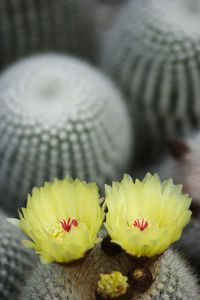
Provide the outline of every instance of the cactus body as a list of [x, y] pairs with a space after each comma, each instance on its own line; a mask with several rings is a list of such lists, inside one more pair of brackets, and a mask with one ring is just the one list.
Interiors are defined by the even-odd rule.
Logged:
[[29, 250], [22, 245], [21, 240], [24, 239], [24, 235], [17, 229], [15, 228], [6, 221], [6, 217], [0, 211], [0, 300], [17, 300], [21, 292], [25, 282], [28, 276], [31, 272], [37, 261], [36, 257], [33, 252], [34, 251]]
[[[45, 180], [52, 180], [56, 177], [62, 178], [68, 175], [89, 181], [97, 181], [101, 187], [105, 183], [121, 176], [127, 167], [131, 152], [130, 142], [131, 138], [129, 117], [121, 96], [108, 79], [87, 64], [73, 58], [56, 55], [44, 55], [23, 61], [6, 71], [0, 79], [0, 108], [0, 174], [1, 206], [16, 213], [16, 208], [23, 205], [28, 193], [35, 186], [41, 186]], [[6, 202], [3, 198], [6, 193]]]
[[174, 1], [146, 0], [135, 0], [128, 2], [120, 12], [107, 37], [103, 46], [102, 63], [107, 72], [112, 76], [121, 87], [126, 95], [134, 117], [136, 133], [136, 139], [139, 140], [137, 152], [144, 153], [148, 156], [156, 155], [167, 138], [179, 135], [185, 135], [200, 126], [200, 35], [199, 31], [200, 23], [200, 6], [199, 1], [195, 0]]
[[[31, 300], [37, 300], [41, 299], [45, 300], [56, 299], [78, 300], [82, 299], [87, 300], [95, 300], [95, 288], [96, 288], [100, 273], [109, 273], [113, 271], [119, 271], [125, 274], [131, 269], [131, 259], [124, 253], [114, 257], [106, 256], [103, 251], [100, 250], [100, 246], [98, 246], [92, 250], [81, 264], [72, 265], [67, 267], [56, 264], [48, 265], [40, 265], [35, 271], [27, 284], [26, 288], [22, 297], [22, 300], [30, 299]], [[168, 250], [163, 256], [158, 264], [156, 269], [155, 280], [151, 287], [144, 294], [134, 291], [131, 299], [156, 300], [164, 300], [168, 299], [185, 300], [189, 299], [194, 300], [199, 299], [197, 281], [185, 263], [179, 256], [171, 250]]]
[[200, 250], [200, 224], [199, 220], [194, 218], [191, 221], [184, 230], [182, 238], [176, 243], [176, 247], [180, 250], [189, 261], [193, 267], [197, 270], [198, 274], [200, 274], [200, 260], [199, 256]]
[[15, 61], [16, 59], [21, 58], [34, 53], [50, 51], [58, 51], [65, 52], [86, 57], [91, 57], [95, 55], [94, 51], [95, 51], [94, 27], [90, 1], [86, 0], [28, 0], [2, 0], [0, 6], [0, 35], [1, 39], [0, 48], [0, 68], [1, 68]]

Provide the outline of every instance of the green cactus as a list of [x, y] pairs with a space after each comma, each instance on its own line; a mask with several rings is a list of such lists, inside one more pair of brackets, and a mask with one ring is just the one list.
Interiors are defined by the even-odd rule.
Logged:
[[200, 273], [200, 259], [199, 255], [200, 251], [200, 222], [199, 220], [194, 218], [191, 221], [184, 230], [182, 238], [178, 241], [175, 245], [178, 250], [183, 253], [186, 258], [197, 271], [199, 275]]
[[[122, 253], [114, 257], [107, 256], [100, 248], [99, 244], [91, 251], [82, 263], [69, 266], [65, 266], [57, 264], [43, 265], [40, 264], [38, 267], [33, 273], [25, 289], [21, 300], [37, 300], [41, 299], [45, 300], [56, 299], [78, 300], [82, 299], [87, 300], [95, 300], [95, 288], [99, 279], [100, 273], [109, 273], [113, 271], [119, 271], [125, 274], [129, 271], [133, 260], [126, 254]], [[181, 300], [196, 300], [200, 297], [196, 278], [185, 264], [184, 260], [181, 259], [179, 255], [171, 250], [168, 250], [161, 258], [157, 265], [155, 275], [155, 279], [151, 287], [144, 294], [132, 290], [132, 299], [140, 300], [145, 299], [160, 300], [172, 299]]]
[[200, 36], [199, 28], [200, 24], [200, 3], [196, 0], [176, 0], [172, 1], [168, 0], [164, 1], [156, 0], [136, 0], [127, 2], [121, 10], [104, 42], [101, 62], [104, 68], [116, 81], [126, 95], [131, 109], [134, 116], [137, 143], [138, 148], [137, 153], [143, 154], [142, 148], [146, 156], [157, 155], [167, 138], [189, 133], [195, 128], [200, 126]]
[[131, 139], [129, 115], [119, 92], [105, 76], [85, 63], [70, 57], [59, 55], [42, 55], [20, 62], [6, 71], [0, 78], [0, 88], [1, 92], [0, 101], [0, 186], [1, 196], [0, 203], [3, 208], [15, 213], [17, 208], [23, 206], [28, 193], [33, 187], [42, 185], [45, 180], [52, 180], [56, 177], [62, 178], [67, 175], [89, 181], [97, 181], [102, 188], [104, 183], [121, 177], [128, 165], [131, 152]]
[[19, 230], [15, 228], [7, 222], [4, 214], [0, 211], [0, 300], [17, 300], [27, 278], [30, 273], [37, 262], [36, 257], [32, 251], [24, 247], [21, 242], [25, 237]]
[[1, 39], [0, 48], [0, 69], [17, 60], [18, 59], [34, 53], [38, 53], [50, 51], [56, 51], [65, 52], [86, 57], [94, 58], [96, 56], [95, 43], [95, 35], [93, 14], [90, 0], [18, 0], [2, 0], [0, 4], [0, 35]]

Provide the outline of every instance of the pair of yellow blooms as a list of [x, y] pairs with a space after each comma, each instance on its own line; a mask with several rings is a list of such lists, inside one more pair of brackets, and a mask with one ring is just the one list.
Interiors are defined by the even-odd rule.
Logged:
[[32, 194], [28, 196], [27, 205], [19, 214], [20, 220], [10, 218], [10, 222], [17, 226], [29, 236], [31, 240], [23, 241], [26, 246], [34, 249], [40, 256], [42, 262], [47, 263], [54, 261], [61, 263], [66, 263], [83, 257], [88, 250], [94, 247], [100, 240], [97, 236], [105, 217], [105, 207], [107, 207], [106, 219], [104, 224], [110, 236], [112, 241], [119, 245], [128, 253], [134, 256], [139, 257], [143, 256], [148, 257], [154, 256], [160, 254], [166, 250], [170, 244], [180, 238], [184, 226], [189, 222], [191, 215], [189, 208], [191, 200], [187, 195], [181, 194], [182, 186], [173, 184], [172, 180], [167, 180], [162, 183], [157, 175], [147, 174], [143, 181], [137, 180], [134, 183], [130, 176], [125, 175], [120, 183], [115, 181], [112, 186], [106, 186], [105, 191], [105, 201], [101, 208], [97, 184], [93, 183], [86, 183], [79, 180], [73, 180], [67, 177], [63, 180], [56, 180], [52, 183], [45, 183], [44, 187], [33, 189]]

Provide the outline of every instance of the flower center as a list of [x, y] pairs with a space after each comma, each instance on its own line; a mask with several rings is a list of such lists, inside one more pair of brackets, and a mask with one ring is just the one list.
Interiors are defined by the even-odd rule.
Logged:
[[70, 232], [70, 231], [72, 227], [76, 227], [78, 226], [78, 222], [74, 217], [71, 221], [71, 217], [70, 219], [69, 217], [67, 222], [65, 219], [61, 220], [61, 226], [65, 231]]
[[137, 220], [136, 218], [132, 224], [132, 226], [136, 227], [140, 229], [140, 231], [144, 231], [150, 224], [150, 221], [148, 219], [144, 218], [137, 218]]
[[71, 218], [68, 218], [67, 222], [65, 219], [60, 219], [60, 221], [54, 226], [50, 229], [50, 235], [55, 238], [58, 239], [62, 239], [66, 231], [67, 232], [69, 233], [72, 228], [73, 227], [77, 227], [79, 223], [78, 220], [77, 221], [74, 217], [71, 221]]

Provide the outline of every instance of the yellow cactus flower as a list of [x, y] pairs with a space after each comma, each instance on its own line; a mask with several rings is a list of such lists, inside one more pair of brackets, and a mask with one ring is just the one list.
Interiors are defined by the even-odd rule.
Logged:
[[111, 238], [111, 241], [119, 245], [128, 253], [137, 257], [151, 257], [163, 253], [169, 246], [173, 242], [179, 239], [182, 233], [183, 227], [189, 222], [191, 215], [189, 208], [192, 199], [185, 195], [181, 194], [182, 185], [174, 185], [171, 179], [165, 181], [161, 183], [158, 175], [152, 175], [148, 173], [142, 181], [137, 179], [134, 183], [130, 176], [125, 175], [121, 183], [114, 182], [112, 187], [106, 185], [106, 203], [108, 210], [106, 217], [106, 221], [105, 225]]
[[120, 272], [115, 271], [110, 274], [100, 274], [100, 280], [98, 281], [97, 288], [97, 293], [103, 297], [105, 299], [111, 299], [119, 297], [126, 294], [127, 290], [129, 286], [127, 282], [128, 280], [128, 278], [127, 277], [122, 275]]
[[102, 224], [104, 217], [103, 207], [101, 210], [97, 185], [94, 183], [87, 183], [69, 178], [62, 180], [56, 180], [52, 183], [45, 183], [43, 187], [33, 189], [32, 194], [28, 196], [27, 207], [22, 209], [22, 213], [19, 212], [20, 220], [14, 219], [8, 220], [13, 224], [19, 227], [26, 235], [30, 237], [31, 241], [24, 241], [25, 246], [32, 248], [39, 254], [42, 262], [47, 263], [54, 261], [61, 263], [67, 263], [71, 261], [79, 259], [99, 241], [97, 234]]

